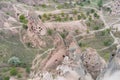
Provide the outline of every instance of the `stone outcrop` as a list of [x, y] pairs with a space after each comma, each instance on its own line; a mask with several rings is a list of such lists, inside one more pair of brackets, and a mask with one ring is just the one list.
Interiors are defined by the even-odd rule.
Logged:
[[110, 61], [106, 68], [105, 68], [97, 79], [98, 80], [119, 80], [120, 78], [120, 47], [116, 52], [116, 53], [113, 57], [111, 61], [110, 59]]
[[99, 56], [95, 49], [89, 48], [88, 47], [84, 53], [83, 51], [83, 56], [82, 54], [81, 58], [83, 62], [83, 64], [87, 70], [92, 76], [95, 80], [97, 77], [106, 66], [105, 60]]

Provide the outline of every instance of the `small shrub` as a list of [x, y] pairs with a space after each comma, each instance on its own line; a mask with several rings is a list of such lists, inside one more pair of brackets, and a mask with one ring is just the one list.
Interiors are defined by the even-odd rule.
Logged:
[[105, 40], [104, 42], [104, 46], [108, 46], [112, 44], [112, 41], [110, 40]]
[[8, 12], [5, 14], [10, 15], [10, 13]]
[[90, 33], [90, 30], [87, 29], [87, 33]]
[[73, 19], [73, 17], [70, 17], [71, 22]]
[[63, 11], [61, 14], [63, 18], [65, 14], [65, 13]]
[[26, 43], [27, 47], [32, 47], [32, 43], [30, 42], [28, 42]]
[[58, 9], [62, 9], [63, 7], [63, 5], [58, 5], [57, 7]]
[[41, 16], [41, 15], [38, 15], [39, 19], [43, 18]]
[[91, 9], [91, 13], [94, 13], [96, 11], [93, 9]]
[[79, 16], [78, 14], [78, 20], [82, 19], [81, 18], [80, 14]]
[[48, 7], [44, 4], [40, 5], [44, 8]]
[[94, 17], [99, 18], [100, 16], [96, 13], [94, 13]]
[[18, 57], [14, 57], [16, 56], [12, 57], [8, 60], [8, 63], [12, 66], [19, 66], [21, 62]]
[[67, 21], [69, 19], [66, 17], [65, 16], [64, 21]]
[[10, 71], [10, 75], [12, 76], [16, 76], [18, 74], [18, 70], [17, 72], [16, 68], [12, 68]]
[[99, 7], [102, 7], [103, 3], [103, 1], [101, 0], [99, 0], [97, 4]]
[[60, 34], [63, 39], [65, 39], [65, 37], [66, 37], [64, 33], [62, 33]]
[[3, 78], [5, 79], [3, 80], [10, 80], [10, 77], [8, 76]]
[[21, 14], [19, 18], [20, 22], [21, 22], [25, 24], [29, 23], [28, 22], [28, 21], [24, 15], [22, 13], [22, 16]]
[[47, 14], [44, 13], [43, 16], [45, 18], [47, 18]]
[[26, 63], [22, 63], [21, 62], [20, 67], [26, 68], [27, 66], [27, 64]]
[[105, 36], [106, 32], [107, 31], [102, 31], [101, 34], [101, 36]]
[[23, 29], [27, 30], [28, 28], [29, 27], [25, 24], [23, 24]]
[[81, 17], [84, 19], [86, 19], [86, 17], [84, 13], [81, 13]]
[[79, 32], [78, 28], [77, 30], [75, 30], [76, 33], [80, 33]]
[[26, 72], [29, 73], [30, 73], [30, 67], [26, 67]]
[[84, 6], [84, 4], [82, 3], [80, 3], [80, 6]]
[[60, 16], [57, 16], [55, 20], [60, 22], [62, 20]]
[[82, 43], [79, 43], [80, 48], [82, 45]]
[[17, 75], [18, 78], [22, 78], [22, 75], [20, 74]]
[[77, 10], [74, 10], [73, 13], [75, 15], [78, 13]]
[[95, 25], [94, 30], [98, 30], [99, 28], [100, 27], [96, 26]]
[[48, 35], [52, 35], [53, 31], [50, 29], [47, 30]]
[[92, 19], [92, 17], [90, 15], [88, 19], [89, 19], [90, 22]]
[[88, 10], [86, 14], [89, 16], [90, 14], [90, 12]]

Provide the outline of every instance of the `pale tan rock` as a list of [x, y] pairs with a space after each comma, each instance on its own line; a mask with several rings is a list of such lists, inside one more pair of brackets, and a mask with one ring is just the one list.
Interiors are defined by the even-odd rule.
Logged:
[[81, 58], [84, 65], [87, 70], [92, 76], [95, 80], [96, 78], [106, 66], [106, 63], [104, 59], [98, 55], [97, 51], [96, 50], [91, 48], [87, 48], [85, 52], [82, 54]]

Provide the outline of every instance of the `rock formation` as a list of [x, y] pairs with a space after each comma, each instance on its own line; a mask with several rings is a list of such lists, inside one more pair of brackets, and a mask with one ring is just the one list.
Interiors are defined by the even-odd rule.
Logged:
[[120, 48], [118, 48], [118, 51], [117, 49], [115, 56], [114, 54], [113, 58], [107, 66], [102, 72], [98, 78], [96, 79], [99, 80], [119, 80], [120, 78]]
[[98, 78], [97, 77], [106, 66], [106, 61], [105, 63], [104, 59], [101, 58], [98, 54], [95, 49], [89, 48], [88, 47], [84, 53], [83, 51], [83, 54], [81, 58], [85, 67], [86, 67], [87, 71], [91, 74], [94, 79]]

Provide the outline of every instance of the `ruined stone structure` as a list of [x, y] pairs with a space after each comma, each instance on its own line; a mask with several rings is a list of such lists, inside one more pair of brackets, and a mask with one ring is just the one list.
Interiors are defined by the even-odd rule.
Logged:
[[36, 15], [35, 17], [35, 13], [34, 15], [31, 11], [28, 15], [28, 31], [32, 32], [39, 35], [45, 35], [46, 33], [46, 27], [42, 22]]

